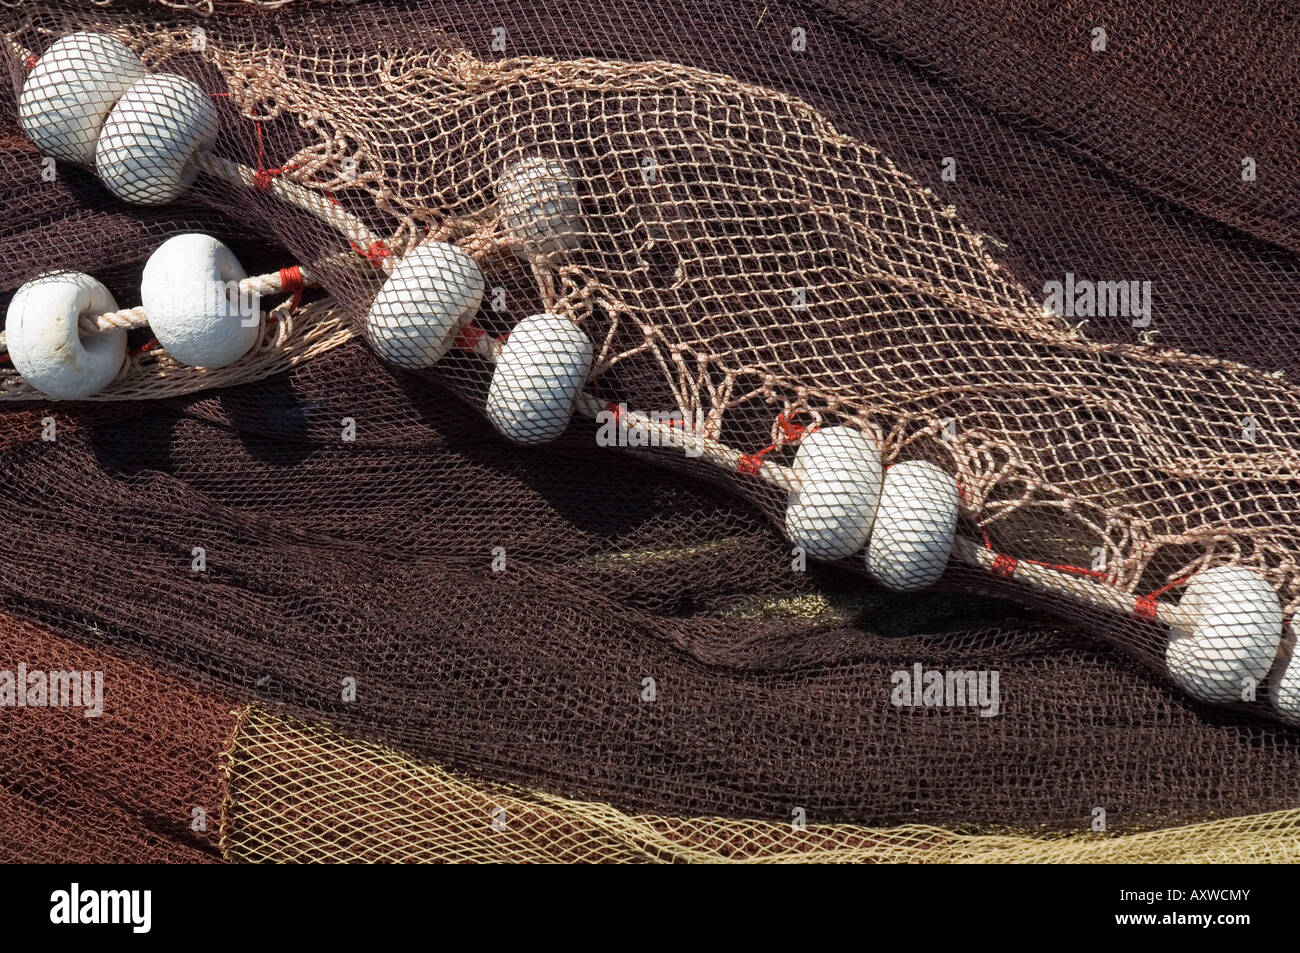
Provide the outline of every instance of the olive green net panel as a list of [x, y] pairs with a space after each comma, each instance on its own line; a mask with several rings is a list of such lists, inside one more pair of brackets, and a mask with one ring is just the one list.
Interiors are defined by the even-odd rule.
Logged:
[[[6, 450], [3, 597], [7, 610], [58, 625], [93, 617], [101, 637], [244, 693], [329, 718], [452, 766], [644, 809], [770, 816], [800, 805], [826, 819], [1086, 826], [1101, 806], [1132, 827], [1291, 807], [1296, 743], [1268, 692], [1197, 705], [1168, 676], [1169, 626], [1151, 615], [1199, 571], [1232, 564], [1267, 583], [1288, 619], [1295, 610], [1300, 410], [1278, 356], [1292, 343], [1293, 252], [1249, 215], [1203, 217], [1232, 203], [1217, 191], [1150, 187], [1052, 130], [981, 108], [959, 63], [920, 70], [890, 50], [876, 20], [855, 11], [731, 4], [694, 12], [725, 44], [678, 34], [633, 5], [592, 5], [580, 29], [571, 10], [374, 3], [197, 17], [152, 7], [43, 5], [6, 12], [15, 92], [36, 54], [78, 29], [114, 35], [137, 53], [148, 71], [188, 77], [211, 96], [221, 126], [193, 188], [160, 210], [133, 209], [71, 167], [41, 186], [39, 156], [13, 148], [10, 193], [52, 203], [4, 262], [7, 291], [52, 266], [93, 273], [130, 306], [144, 260], [167, 233], [204, 230], [235, 246], [252, 273], [301, 264], [320, 284], [278, 315], [256, 355], [214, 377], [148, 357], [101, 396], [126, 399], [109, 420]], [[677, 413], [735, 452], [727, 466], [670, 448], [598, 448], [590, 413], [550, 448], [513, 447], [481, 416], [494, 368], [469, 341], [421, 373], [396, 369], [372, 355], [365, 317], [395, 263], [433, 241], [458, 246], [482, 271], [485, 294], [475, 325], [492, 338], [542, 310], [582, 327], [595, 351], [587, 388], [598, 405]], [[867, 579], [860, 556], [805, 568], [780, 535], [788, 488], [763, 477], [791, 465], [805, 435], [835, 426], [867, 433], [887, 463], [930, 461], [959, 486], [961, 552], [931, 593], [886, 595]], [[1038, 288], [1064, 274], [1167, 282], [1155, 338], [1108, 314], [1093, 322], [1052, 313]], [[564, 170], [578, 211], [572, 241], [540, 245], [511, 218], [509, 178], [537, 166]], [[895, 686], [915, 668], [999, 675], [1001, 707], [900, 705]], [[974, 167], [950, 184], [934, 174], [955, 142]], [[1071, 197], [1096, 217], [1082, 223], [1064, 201]], [[1043, 592], [1041, 569], [1070, 595]], [[221, 160], [251, 171], [237, 184]], [[116, 238], [120, 263], [100, 260]]]

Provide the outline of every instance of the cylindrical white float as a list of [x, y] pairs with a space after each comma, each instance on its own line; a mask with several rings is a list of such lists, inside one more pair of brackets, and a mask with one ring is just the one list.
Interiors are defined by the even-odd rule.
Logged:
[[875, 580], [887, 588], [899, 592], [913, 591], [929, 587], [942, 575], [952, 550], [959, 504], [957, 485], [952, 476], [936, 465], [924, 460], [893, 464], [885, 473], [880, 499], [865, 556], [867, 569]]
[[461, 326], [477, 312], [484, 292], [484, 278], [476, 262], [461, 248], [447, 243], [429, 242], [410, 250], [398, 263], [372, 303], [366, 318], [367, 335], [372, 347], [386, 362], [406, 368], [428, 368], [441, 359], [452, 345]]
[[137, 81], [122, 95], [105, 121], [98, 140], [95, 159], [96, 172], [107, 187], [122, 200], [143, 205], [157, 205], [172, 202], [190, 186], [199, 172], [195, 154], [213, 147], [219, 131], [218, 115], [207, 93], [190, 79], [172, 74], [151, 74]]
[[499, 432], [517, 443], [534, 444], [547, 442], [561, 435], [569, 425], [575, 401], [585, 384], [593, 358], [592, 342], [584, 331], [565, 317], [544, 313], [525, 318], [518, 322], [500, 349], [492, 376], [486, 403], [487, 416]]
[[211, 368], [225, 367], [247, 354], [257, 340], [260, 327], [260, 300], [254, 293], [242, 294], [238, 284], [247, 274], [232, 251], [217, 239], [203, 234], [180, 234], [168, 240], [153, 253], [142, 272], [141, 297], [151, 330], [168, 354], [182, 364]]
[[793, 466], [800, 483], [799, 489], [789, 495], [785, 515], [785, 531], [790, 540], [811, 556], [823, 559], [835, 559], [850, 556], [862, 549], [870, 536], [881, 490], [881, 463], [879, 451], [871, 439], [856, 429], [844, 425], [815, 430], [802, 438]]
[[90, 276], [73, 272], [57, 272], [39, 276], [20, 287], [9, 304], [6, 322], [7, 345], [13, 365], [23, 380], [48, 396], [68, 400], [83, 399], [102, 391], [119, 373], [126, 357], [127, 331], [113, 331], [80, 337], [78, 324], [80, 317], [117, 311], [117, 304], [108, 289]]
[[496, 185], [504, 229], [530, 250], [549, 257], [575, 248], [582, 244], [584, 229], [581, 205], [571, 170], [562, 160], [539, 157], [531, 157], [512, 164], [503, 173]]
[[1251, 697], [1254, 687], [1262, 683], [1274, 661], [1281, 639], [1283, 620], [1280, 602], [1274, 588], [1258, 574], [1239, 566], [1219, 566], [1202, 571], [1192, 578], [1179, 605], [1187, 621], [1173, 624], [1165, 658], [1170, 674], [1178, 685], [1199, 700], [1222, 703], [1239, 702]]
[[103, 34], [77, 32], [59, 39], [39, 58], [26, 77], [18, 103], [19, 121], [24, 133], [44, 155], [85, 165], [94, 165], [98, 138], [108, 113], [132, 84], [147, 74], [137, 55], [118, 40]]

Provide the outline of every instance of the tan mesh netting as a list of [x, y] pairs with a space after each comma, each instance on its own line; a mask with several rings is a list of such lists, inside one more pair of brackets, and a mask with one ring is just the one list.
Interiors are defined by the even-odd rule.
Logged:
[[642, 862], [745, 863], [1293, 863], [1300, 858], [1300, 811], [1286, 811], [1116, 837], [1099, 835], [1045, 838], [1011, 834], [964, 833], [923, 825], [884, 828], [732, 819], [628, 814], [606, 804], [574, 800], [521, 787], [478, 781], [414, 759], [390, 748], [351, 741], [319, 726], [307, 726], [254, 707], [241, 719], [228, 763], [229, 803], [220, 839], [227, 859], [254, 862], [400, 862], [617, 863]]
[[[1189, 578], [1210, 566], [1248, 567], [1295, 612], [1300, 414], [1286, 364], [1296, 347], [1291, 211], [1218, 185], [1208, 163], [1186, 170], [1192, 185], [1167, 181], [1163, 163], [1072, 140], [1093, 127], [1062, 109], [1046, 124], [1014, 86], [993, 97], [949, 45], [933, 64], [915, 53], [927, 19], [896, 9], [713, 3], [688, 12], [702, 28], [680, 37], [626, 3], [583, 5], [584, 26], [516, 4], [379, 4], [216, 10], [200, 19], [152, 5], [47, 3], [5, 12], [15, 92], [35, 55], [72, 30], [106, 31], [137, 51], [149, 71], [187, 76], [211, 96], [221, 129], [193, 189], [166, 207], [132, 209], [70, 165], [48, 184], [30, 147], [8, 150], [4, 199], [16, 223], [2, 272], [9, 291], [51, 266], [90, 272], [134, 307], [144, 261], [165, 236], [203, 230], [230, 241], [252, 276], [301, 264], [320, 284], [278, 307], [255, 357], [213, 373], [184, 369], [147, 349], [103, 397], [131, 402], [45, 441], [21, 408], [35, 396], [3, 368], [19, 440], [6, 453], [3, 497], [17, 524], [0, 530], [0, 605], [61, 629], [87, 615], [100, 622], [94, 638], [211, 683], [475, 777], [545, 789], [635, 815], [785, 817], [794, 803], [824, 822], [973, 824], [1080, 831], [1100, 805], [1125, 832], [1255, 814], [1233, 837], [1285, 845], [1297, 764], [1295, 731], [1276, 722], [1271, 699], [1203, 706], [1169, 683], [1166, 616]], [[931, 594], [883, 595], [856, 559], [796, 572], [779, 531], [788, 498], [780, 478], [807, 434], [846, 425], [877, 439], [885, 462], [932, 461], [960, 486], [962, 549]], [[507, 445], [481, 416], [493, 371], [484, 344], [542, 309], [578, 324], [595, 345], [590, 401], [701, 418], [725, 465], [670, 450], [594, 448], [589, 418], [548, 449]], [[476, 327], [429, 372], [396, 371], [367, 349], [365, 315], [395, 264], [433, 241], [453, 243], [478, 263], [486, 290]], [[522, 166], [572, 173], [582, 240], [539, 251], [513, 228], [502, 185]], [[1158, 321], [1141, 334], [1124, 315], [1061, 318], [1044, 309], [1039, 287], [1066, 274], [1155, 282]], [[891, 705], [891, 675], [912, 666], [1002, 673], [1002, 713]], [[1096, 98], [1103, 113], [1132, 98], [1130, 62]], [[791, 51], [791, 24], [806, 30], [814, 57]], [[1229, 83], [1236, 47], [1205, 73]], [[1045, 577], [1076, 588], [1074, 601], [1042, 591]], [[954, 183], [936, 174], [951, 151], [963, 170]], [[1249, 106], [1250, 116], [1286, 112], [1274, 97]], [[976, 27], [963, 8], [942, 39]], [[1151, 132], [1166, 146], [1177, 129], [1177, 115]], [[338, 700], [342, 678], [361, 686], [355, 701]], [[289, 792], [254, 799], [288, 812]], [[496, 24], [505, 24], [507, 52], [492, 50]], [[613, 844], [600, 826], [573, 836]]]

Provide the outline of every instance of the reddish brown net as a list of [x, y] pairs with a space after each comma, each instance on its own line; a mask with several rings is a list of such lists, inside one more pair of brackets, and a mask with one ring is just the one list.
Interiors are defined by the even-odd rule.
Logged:
[[[26, 57], [76, 29], [112, 32], [140, 53], [149, 72], [182, 74], [211, 94], [221, 126], [202, 175], [179, 203], [141, 212], [100, 191], [90, 198], [39, 181], [39, 165], [15, 171], [8, 187], [57, 203], [23, 230], [29, 243], [4, 263], [8, 289], [52, 264], [94, 274], [130, 306], [139, 268], [164, 230], [211, 231], [238, 248], [250, 273], [299, 262], [321, 281], [303, 315], [364, 321], [391, 267], [420, 242], [453, 242], [483, 269], [484, 299], [476, 323], [490, 338], [542, 309], [580, 324], [594, 345], [593, 401], [684, 413], [736, 454], [724, 468], [673, 449], [624, 453], [592, 446], [594, 425], [580, 419], [554, 448], [512, 447], [481, 416], [493, 369], [473, 340], [421, 374], [387, 368], [359, 341], [335, 342], [266, 382], [129, 405], [129, 414], [6, 450], [3, 604], [61, 627], [91, 617], [105, 639], [245, 694], [271, 699], [457, 767], [646, 809], [774, 816], [800, 805], [821, 819], [1085, 826], [1102, 806], [1130, 827], [1289, 806], [1296, 758], [1294, 732], [1268, 720], [1273, 700], [1215, 696], [1241, 713], [1191, 703], [1167, 683], [1168, 625], [1146, 617], [1207, 566], [1248, 568], [1294, 612], [1299, 414], [1277, 358], [1294, 347], [1295, 266], [1285, 171], [1249, 185], [1223, 136], [1179, 106], [1140, 144], [1135, 86], [1157, 60], [1121, 28], [1096, 52], [1090, 24], [1024, 51], [993, 29], [988, 78], [968, 51], [979, 15], [958, 10], [922, 56], [928, 14], [736, 4], [682, 8], [611, 3], [543, 13], [521, 6], [369, 4], [364, 11], [295, 5], [272, 16], [189, 19], [156, 8], [85, 10], [55, 3], [10, 15], [15, 89], [26, 80]], [[839, 424], [878, 437], [886, 462], [930, 460], [958, 480], [966, 548], [931, 594], [884, 595], [863, 577], [861, 558], [797, 572], [781, 535], [787, 488], [762, 478], [792, 464], [801, 434]], [[1241, 51], [1227, 46], [1206, 70], [1216, 102], [1244, 106], [1234, 122], [1262, 176], [1288, 156], [1276, 123], [1285, 92], [1248, 99], [1232, 86]], [[895, 675], [913, 667], [1000, 673], [1000, 713], [892, 704]], [[1152, 282], [1153, 313], [1048, 314], [1039, 289], [1068, 274], [1082, 281]], [[574, 239], [546, 246], [515, 220], [540, 168], [574, 222]], [[1067, 109], [1071, 57], [1118, 58], [1082, 117]], [[1071, 630], [1003, 605], [1006, 598], [1062, 611]], [[1067, 603], [1040, 590], [1049, 577], [1082, 580]], [[1278, 41], [1262, 23], [1253, 57], [1267, 64]], [[1129, 125], [1098, 146], [1098, 115]], [[1159, 47], [1169, 28], [1145, 20], [1141, 42]], [[1201, 150], [1169, 178], [1172, 147]], [[1193, 79], [1164, 71], [1170, 98]], [[1045, 60], [1038, 96], [1022, 79]], [[223, 159], [253, 170], [238, 186]]]
[[[0, 697], [6, 698], [6, 717], [0, 721], [0, 738], [7, 756], [0, 793], [0, 859], [7, 863], [124, 863], [211, 862], [218, 859], [217, 837], [226, 795], [222, 759], [235, 727], [234, 703], [103, 650], [86, 647], [25, 622], [0, 617]], [[17, 708], [12, 679], [20, 676], [25, 708]]]

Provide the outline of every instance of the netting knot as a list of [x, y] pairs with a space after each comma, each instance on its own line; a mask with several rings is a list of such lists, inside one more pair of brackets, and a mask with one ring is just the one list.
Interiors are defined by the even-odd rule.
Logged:
[[1137, 618], [1153, 620], [1157, 619], [1159, 603], [1154, 594], [1139, 597], [1135, 599], [1133, 612]]
[[1018, 564], [1018, 560], [1006, 554], [998, 554], [995, 558], [990, 568], [992, 574], [1001, 578], [1010, 579], [1014, 574]]
[[384, 241], [380, 240], [374, 240], [367, 249], [362, 249], [356, 242], [348, 242], [351, 246], [359, 255], [372, 263], [378, 264], [393, 254]]
[[461, 350], [470, 351], [475, 350], [480, 339], [484, 337], [486, 332], [475, 324], [469, 323], [460, 329], [453, 343], [453, 347]]

